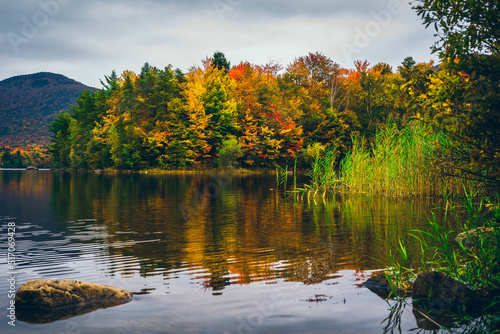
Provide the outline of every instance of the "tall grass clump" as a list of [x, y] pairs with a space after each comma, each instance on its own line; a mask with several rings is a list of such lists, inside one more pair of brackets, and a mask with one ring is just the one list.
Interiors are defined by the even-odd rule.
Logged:
[[394, 197], [403, 197], [421, 195], [437, 195], [461, 192], [462, 186], [460, 180], [445, 177], [441, 170], [433, 164], [433, 160], [438, 154], [435, 143], [440, 139], [438, 134], [433, 133], [427, 126], [421, 123], [412, 123], [400, 129], [395, 123], [390, 123], [379, 129], [370, 147], [364, 138], [354, 137], [352, 149], [340, 163], [341, 178], [345, 191], [353, 193], [381, 194]]
[[319, 192], [324, 195], [326, 192], [341, 189], [341, 182], [338, 171], [336, 170], [337, 158], [337, 147], [327, 149], [326, 151], [321, 150], [317, 150], [314, 157], [311, 162], [311, 170], [309, 174], [311, 178], [310, 183], [303, 186], [303, 188], [296, 188], [297, 191], [302, 193], [306, 192], [314, 195]]

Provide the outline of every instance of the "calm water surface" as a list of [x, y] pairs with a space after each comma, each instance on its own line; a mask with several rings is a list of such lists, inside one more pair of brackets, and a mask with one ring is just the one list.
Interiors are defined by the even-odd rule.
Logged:
[[[406, 235], [409, 230], [424, 227], [424, 220], [434, 205], [432, 200], [393, 200], [385, 198], [355, 197], [296, 201], [276, 187], [275, 175], [238, 176], [198, 174], [178, 175], [125, 174], [119, 175], [75, 174], [46, 171], [0, 171], [0, 257], [0, 307], [0, 333], [35, 333], [375, 333], [407, 331], [417, 327], [411, 308], [406, 306], [397, 321], [391, 321], [390, 304], [360, 285], [372, 273], [388, 263], [388, 250], [401, 238], [417, 253], [416, 244]], [[76, 279], [122, 287], [134, 293], [134, 300], [130, 303], [47, 324], [32, 324], [17, 320], [15, 328], [9, 326], [5, 311], [8, 304], [7, 265], [6, 256], [7, 222], [16, 222], [17, 287], [29, 279]]]

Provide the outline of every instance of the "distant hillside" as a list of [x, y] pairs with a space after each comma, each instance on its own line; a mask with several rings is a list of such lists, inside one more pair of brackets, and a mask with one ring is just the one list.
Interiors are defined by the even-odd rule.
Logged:
[[84, 90], [95, 90], [95, 88], [89, 87], [59, 74], [42, 72], [34, 74], [17, 76], [0, 81], [0, 144], [9, 145], [20, 143], [27, 143], [48, 144], [51, 134], [47, 129], [56, 115], [63, 111], [68, 111], [80, 93]]

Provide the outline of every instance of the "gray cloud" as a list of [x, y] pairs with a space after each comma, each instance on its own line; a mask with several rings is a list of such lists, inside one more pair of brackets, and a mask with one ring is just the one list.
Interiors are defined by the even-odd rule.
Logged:
[[[266, 63], [270, 58], [281, 60], [286, 64], [296, 57], [319, 50], [343, 66], [352, 67], [352, 59], [367, 59], [372, 62], [385, 61], [393, 65], [399, 64], [405, 56], [411, 55], [421, 62], [431, 58], [429, 47], [433, 44], [432, 31], [426, 30], [404, 0], [361, 0], [348, 2], [335, 0], [278, 0], [274, 1], [254, 0], [192, 0], [188, 1], [148, 0], [27, 0], [0, 2], [2, 17], [0, 21], [0, 80], [15, 75], [43, 71], [51, 71], [63, 74], [89, 85], [99, 86], [99, 79], [115, 68], [118, 72], [127, 69], [138, 71], [145, 61], [159, 67], [170, 65], [186, 70], [217, 50], [222, 50], [234, 65], [243, 60], [258, 64]], [[397, 3], [401, 7], [395, 12], [389, 9]], [[361, 41], [360, 34], [367, 35], [368, 41]]]

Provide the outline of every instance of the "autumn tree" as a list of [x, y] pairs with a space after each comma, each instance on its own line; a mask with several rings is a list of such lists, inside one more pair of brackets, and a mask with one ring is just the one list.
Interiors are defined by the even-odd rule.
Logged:
[[440, 71], [432, 78], [431, 86], [428, 93], [422, 97], [422, 105], [426, 113], [420, 119], [432, 123], [433, 127], [446, 135], [449, 141], [442, 143], [443, 151], [442, 164], [448, 166], [447, 170], [452, 174], [487, 182], [500, 187], [500, 100], [500, 7], [497, 1], [464, 1], [442, 1], [422, 0], [415, 2], [414, 8], [426, 26], [433, 26], [436, 30], [439, 39], [433, 47], [433, 52], [438, 52], [442, 62]]
[[295, 59], [295, 61], [287, 67], [287, 71], [283, 79], [284, 88], [292, 93], [296, 98], [291, 100], [291, 102], [300, 103], [300, 118], [297, 120], [302, 127], [305, 133], [310, 137], [311, 141], [316, 141], [321, 138], [325, 139], [329, 137], [319, 130], [331, 127], [331, 119], [328, 115], [341, 111], [345, 106], [347, 92], [342, 82], [342, 71], [339, 65], [320, 53], [310, 53], [306, 56]]
[[224, 70], [220, 70], [212, 64], [212, 60], [208, 58], [203, 61], [203, 67], [195, 67], [191, 69], [187, 75], [185, 84], [183, 84], [181, 93], [185, 101], [185, 110], [188, 117], [190, 138], [195, 146], [195, 150], [198, 158], [203, 160], [208, 157], [215, 157], [218, 149], [226, 137], [235, 135], [238, 127], [236, 119], [236, 114], [237, 104], [232, 94], [234, 88], [234, 84], [226, 74]]

